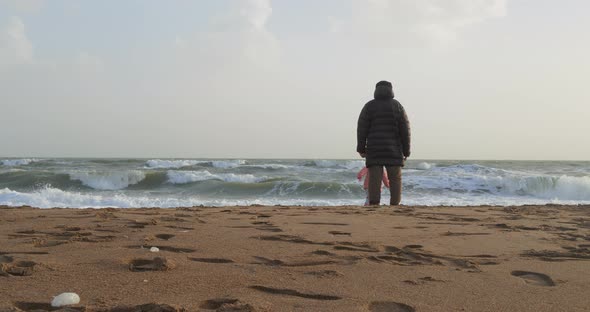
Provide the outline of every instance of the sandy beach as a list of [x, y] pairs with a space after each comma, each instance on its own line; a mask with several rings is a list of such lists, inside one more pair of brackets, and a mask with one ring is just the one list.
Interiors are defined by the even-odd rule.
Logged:
[[[45, 209], [0, 207], [0, 311], [52, 311], [50, 304], [53, 297], [66, 291], [80, 294], [81, 302], [66, 311], [589, 311], [590, 300], [590, 206], [548, 206], [512, 207], [357, 207], [246, 207], [155, 209]], [[150, 247], [157, 247], [159, 252], [151, 252]]]

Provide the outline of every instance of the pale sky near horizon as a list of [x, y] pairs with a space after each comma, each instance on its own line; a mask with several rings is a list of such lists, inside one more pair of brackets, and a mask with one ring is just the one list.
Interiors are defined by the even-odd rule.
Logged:
[[377, 80], [392, 80], [397, 99], [404, 105], [412, 125], [412, 159], [495, 159], [590, 160], [590, 93], [586, 90], [590, 75], [590, 2], [582, 0], [225, 0], [118, 1], [48, 0], [0, 0], [0, 157], [149, 157], [234, 158], [355, 158], [357, 115], [371, 97]]

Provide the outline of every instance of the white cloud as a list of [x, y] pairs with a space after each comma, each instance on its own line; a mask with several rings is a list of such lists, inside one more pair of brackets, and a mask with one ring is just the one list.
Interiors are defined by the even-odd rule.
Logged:
[[25, 26], [21, 19], [17, 17], [11, 17], [6, 25], [0, 27], [0, 65], [9, 65], [31, 63], [33, 59], [33, 45], [27, 37], [25, 31]]
[[260, 66], [266, 68], [274, 66], [279, 62], [280, 54], [280, 43], [271, 31], [267, 30], [267, 23], [272, 14], [272, 8], [270, 0], [245, 0], [236, 2], [227, 15], [214, 19], [209, 28], [192, 36], [177, 36], [174, 40], [174, 46], [178, 51], [176, 62], [189, 63], [200, 68], [201, 72], [203, 68], [211, 68], [218, 74], [223, 71], [223, 67], [235, 69], [241, 67], [242, 72], [250, 66]]
[[245, 18], [246, 22], [250, 25], [255, 29], [259, 30], [263, 30], [266, 24], [272, 13], [272, 9], [271, 5], [270, 0], [247, 0], [243, 2], [242, 6], [240, 9], [240, 15]]
[[505, 17], [507, 13], [507, 0], [371, 0], [355, 0], [356, 19], [352, 22], [350, 32], [364, 34], [374, 42], [379, 40], [382, 45], [388, 42], [396, 46], [432, 44], [437, 45], [443, 45], [457, 39], [463, 29], [493, 18]]
[[32, 12], [40, 10], [45, 4], [46, 0], [0, 0], [0, 6], [5, 6], [18, 11], [25, 12]]

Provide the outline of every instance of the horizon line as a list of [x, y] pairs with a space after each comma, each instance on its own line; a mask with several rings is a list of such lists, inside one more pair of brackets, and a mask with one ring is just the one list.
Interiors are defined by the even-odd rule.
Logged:
[[[131, 157], [109, 156], [98, 157], [78, 156], [0, 156], [3, 159], [29, 159], [33, 158], [46, 159], [136, 159], [141, 160], [148, 159], [174, 159], [215, 160], [364, 160], [364, 158], [332, 158], [310, 157], [305, 158], [269, 157], [263, 157], [259, 158], [251, 157], [160, 157], [156, 156], [150, 157]], [[590, 160], [574, 159], [516, 159], [502, 158], [498, 159], [482, 158], [466, 158], [462, 159], [456, 158], [410, 158], [407, 160], [422, 161], [522, 161], [557, 162], [561, 161], [584, 162], [590, 162]]]

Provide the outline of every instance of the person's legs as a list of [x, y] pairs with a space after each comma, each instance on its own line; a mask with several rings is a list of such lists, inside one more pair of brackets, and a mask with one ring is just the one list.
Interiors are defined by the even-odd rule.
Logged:
[[391, 194], [390, 205], [397, 205], [401, 202], [402, 182], [402, 173], [401, 166], [387, 166], [386, 168], [390, 184], [390, 192]]
[[369, 194], [369, 201], [370, 205], [380, 205], [381, 190], [381, 186], [383, 178], [383, 166], [370, 166], [369, 169], [369, 186], [368, 190]]

